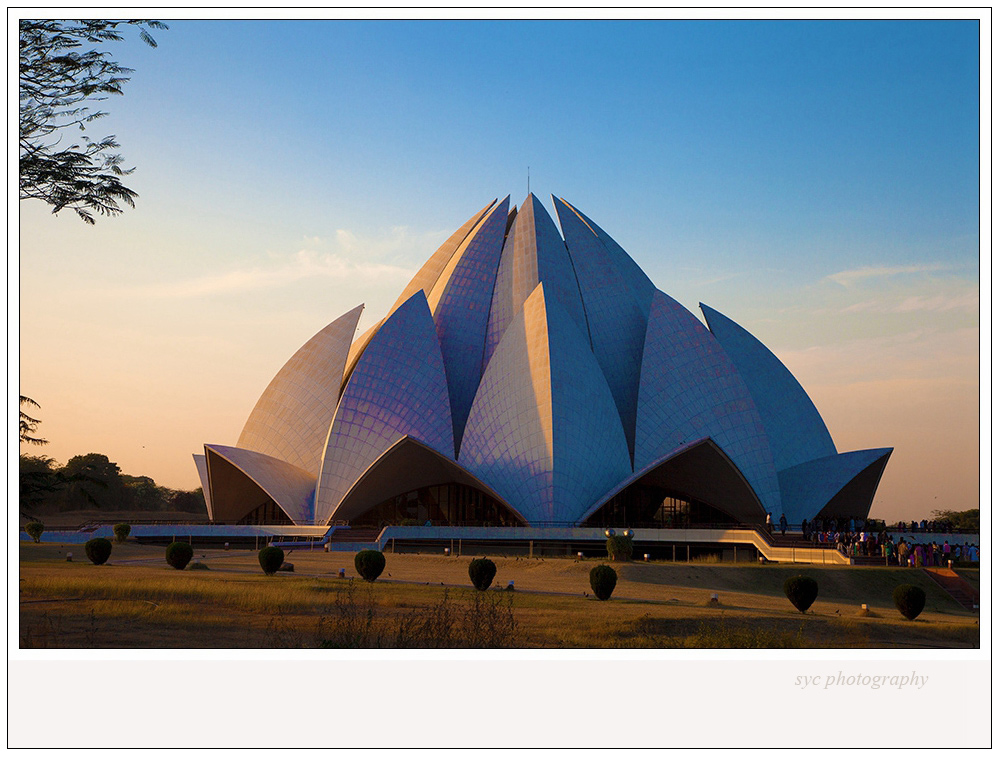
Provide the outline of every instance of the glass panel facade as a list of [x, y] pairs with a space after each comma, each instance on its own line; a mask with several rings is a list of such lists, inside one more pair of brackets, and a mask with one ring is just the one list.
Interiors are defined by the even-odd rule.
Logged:
[[242, 525], [247, 525], [266, 524], [270, 525], [283, 524], [293, 524], [291, 520], [279, 506], [272, 500], [268, 500], [258, 506], [236, 523]]
[[733, 517], [704, 502], [675, 493], [663, 488], [636, 482], [620, 492], [585, 521], [585, 526], [645, 528], [679, 528], [734, 525], [738, 523]]
[[425, 487], [398, 495], [376, 506], [352, 521], [352, 525], [365, 526], [410, 525], [457, 526], [524, 526], [524, 522], [500, 503], [485, 493], [469, 486], [452, 482]]

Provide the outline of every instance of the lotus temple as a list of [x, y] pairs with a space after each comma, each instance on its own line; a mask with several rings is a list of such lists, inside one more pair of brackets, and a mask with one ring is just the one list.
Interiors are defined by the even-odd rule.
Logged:
[[519, 207], [495, 200], [473, 215], [433, 253], [377, 324], [358, 335], [362, 304], [325, 326], [292, 356], [263, 391], [234, 444], [208, 444], [195, 457], [211, 519], [218, 524], [283, 526], [306, 533], [407, 528], [428, 534], [522, 534], [602, 537], [607, 528], [628, 528], [661, 540], [681, 529], [761, 532], [767, 520], [795, 525], [814, 518], [866, 518], [892, 448], [838, 452], [825, 423], [801, 385], [767, 347], [726, 315], [701, 304], [701, 319], [659, 289], [604, 229], [564, 199], [553, 197], [554, 217], [531, 193]]

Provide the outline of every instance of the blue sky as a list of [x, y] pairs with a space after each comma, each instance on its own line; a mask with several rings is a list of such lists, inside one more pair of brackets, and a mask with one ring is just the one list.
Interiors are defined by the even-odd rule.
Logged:
[[232, 445], [257, 397], [280, 366], [313, 333], [360, 302], [367, 304], [362, 327], [379, 320], [410, 276], [446, 236], [492, 198], [510, 193], [519, 205], [530, 187], [547, 205], [550, 192], [564, 197], [609, 231], [660, 288], [693, 310], [703, 301], [747, 327], [787, 363], [819, 406], [839, 449], [896, 446], [872, 513], [920, 517], [934, 508], [978, 505], [979, 186], [979, 24], [973, 21], [853, 22], [279, 22], [170, 21], [153, 50], [133, 38], [112, 48], [117, 61], [136, 70], [122, 97], [111, 98], [95, 135], [117, 134], [139, 198], [136, 209], [88, 228], [66, 212], [55, 218], [34, 200], [20, 203], [20, 388], [40, 402], [48, 454], [62, 461], [77, 453], [105, 452], [129, 473], [148, 474], [170, 487], [198, 486], [190, 456], [206, 441]]

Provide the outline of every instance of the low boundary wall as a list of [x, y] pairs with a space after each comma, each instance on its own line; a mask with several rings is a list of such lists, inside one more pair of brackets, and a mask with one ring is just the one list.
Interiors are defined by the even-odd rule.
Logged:
[[[350, 531], [346, 526], [176, 524], [132, 525], [130, 538], [138, 541], [161, 542], [176, 540], [223, 545], [228, 540], [239, 546], [273, 543], [287, 549], [328, 549], [339, 552], [356, 552], [365, 548], [393, 549], [397, 546], [449, 547], [458, 554], [466, 546], [468, 554], [507, 547], [514, 552], [532, 553], [535, 546], [550, 555], [556, 546], [568, 555], [579, 549], [593, 555], [602, 551], [606, 538], [602, 527], [496, 527], [388, 526], [383, 528], [374, 542], [353, 542], [331, 538], [339, 530]], [[775, 545], [759, 530], [748, 528], [634, 529], [634, 539], [640, 559], [645, 547], [661, 554], [669, 547], [675, 559], [687, 560], [687, 547], [704, 552], [717, 548], [733, 549], [745, 556], [756, 554], [771, 562], [850, 565], [852, 560], [831, 547], [821, 547], [803, 541], [801, 546]], [[41, 541], [79, 544], [95, 537], [114, 538], [111, 524], [77, 530], [45, 531]], [[908, 542], [953, 539], [956, 545], [966, 541], [979, 545], [979, 535], [965, 534], [960, 535], [904, 532]], [[21, 531], [21, 541], [31, 540]], [[893, 533], [895, 541], [901, 535]]]
[[[389, 526], [383, 528], [374, 542], [330, 542], [330, 550], [353, 552], [365, 549], [393, 550], [397, 545], [408, 546], [415, 544], [446, 546], [456, 554], [472, 554], [488, 543], [494, 549], [506, 546], [523, 548], [526, 542], [530, 554], [537, 543], [540, 550], [551, 545], [591, 545], [602, 552], [606, 539], [603, 528], [583, 527], [549, 528], [515, 527], [409, 527]], [[850, 566], [850, 559], [832, 548], [811, 547], [805, 542], [802, 547], [775, 546], [755, 529], [716, 529], [635, 529], [633, 540], [637, 546], [647, 545], [682, 547], [697, 545], [725, 548], [740, 546], [753, 549], [768, 561], [792, 563], [808, 563]], [[294, 543], [282, 545], [294, 548]]]

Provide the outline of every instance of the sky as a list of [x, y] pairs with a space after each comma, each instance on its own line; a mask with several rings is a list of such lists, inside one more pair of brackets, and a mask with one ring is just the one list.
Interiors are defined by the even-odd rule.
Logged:
[[821, 412], [839, 451], [893, 446], [871, 516], [892, 520], [928, 518], [934, 510], [979, 507], [982, 310], [981, 210], [980, 131], [990, 105], [981, 103], [979, 25], [977, 21], [482, 21], [168, 21], [153, 50], [132, 36], [110, 48], [119, 63], [135, 70], [122, 96], [105, 101], [93, 136], [117, 135], [137, 207], [89, 227], [68, 211], [55, 216], [40, 201], [8, 201], [17, 217], [9, 343], [21, 393], [36, 399], [46, 446], [21, 450], [59, 460], [90, 452], [106, 453], [126, 474], [151, 476], [161, 485], [189, 490], [200, 485], [191, 456], [206, 443], [235, 444], [246, 418], [270, 379], [301, 344], [338, 316], [364, 302], [361, 330], [380, 320], [414, 272], [465, 219], [497, 196], [521, 204], [529, 188], [552, 210], [549, 194], [565, 197], [626, 248], [658, 287], [700, 316], [700, 301], [731, 317], [766, 344], [796, 376]]

